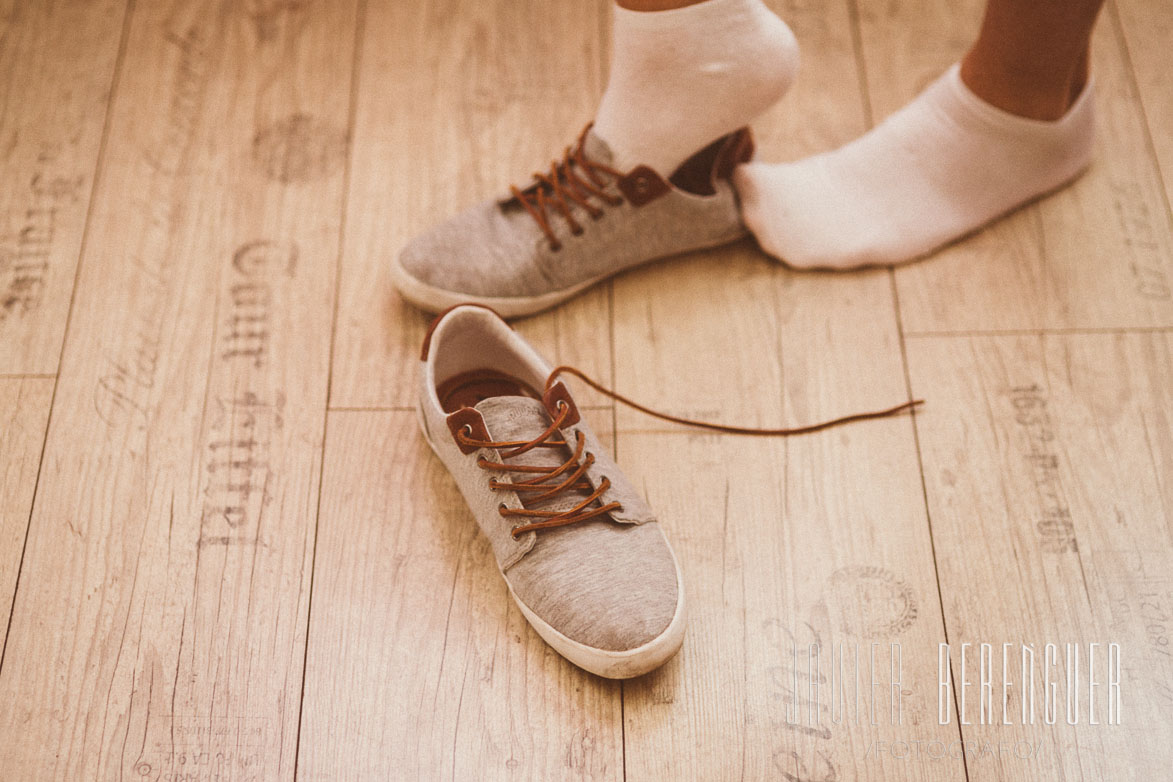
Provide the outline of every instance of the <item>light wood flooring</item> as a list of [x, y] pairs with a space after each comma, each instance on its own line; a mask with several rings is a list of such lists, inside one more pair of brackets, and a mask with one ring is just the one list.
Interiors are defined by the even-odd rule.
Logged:
[[[924, 397], [919, 413], [786, 440], [717, 437], [660, 425], [580, 389], [577, 398], [661, 516], [683, 563], [692, 616], [682, 653], [656, 673], [625, 683], [600, 680], [565, 663], [525, 624], [451, 479], [418, 435], [412, 410], [416, 351], [429, 319], [391, 292], [387, 261], [408, 238], [458, 209], [524, 179], [575, 138], [606, 84], [608, 5], [584, 0], [88, 0], [0, 0], [0, 758], [0, 781], [493, 780], [1167, 780], [1173, 759], [1173, 103], [1168, 64], [1173, 6], [1162, 0], [1111, 0], [1093, 43], [1100, 130], [1095, 166], [1076, 184], [913, 266], [841, 275], [791, 272], [744, 243], [638, 269], [518, 328], [554, 361], [573, 364], [651, 406], [737, 424], [785, 426]], [[792, 160], [849, 141], [911, 98], [967, 47], [981, 14], [981, 0], [774, 0], [804, 49], [798, 86], [756, 126], [762, 158]], [[939, 643], [970, 644], [969, 680], [982, 644], [1060, 644], [1100, 645], [1093, 675], [1103, 680], [1108, 643], [1120, 644], [1122, 725], [1044, 723], [1007, 725], [977, 725], [978, 685], [970, 686], [967, 726], [954, 699], [939, 724]], [[814, 642], [876, 659], [883, 693], [898, 649], [902, 716], [835, 720], [826, 700], [831, 657], [807, 669]]]

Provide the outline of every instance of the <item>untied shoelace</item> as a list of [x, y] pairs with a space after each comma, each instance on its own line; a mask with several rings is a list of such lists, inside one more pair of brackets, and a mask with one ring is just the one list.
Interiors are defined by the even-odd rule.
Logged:
[[[595, 461], [594, 455], [586, 450], [585, 438], [581, 430], [576, 430], [576, 442], [569, 458], [558, 466], [507, 464], [507, 460], [537, 448], [570, 448], [565, 439], [551, 439], [561, 428], [571, 411], [566, 401], [558, 400], [556, 414], [548, 427], [532, 440], [508, 441], [480, 440], [472, 438], [470, 426], [457, 433], [457, 441], [466, 446], [500, 450], [501, 463], [479, 457], [477, 463], [483, 470], [534, 475], [529, 479], [507, 481], [490, 479], [490, 488], [494, 491], [514, 491], [531, 505], [556, 498], [572, 491], [586, 492], [581, 501], [566, 509], [509, 508], [503, 502], [498, 509], [503, 518], [519, 517], [538, 519], [514, 527], [512, 533], [515, 538], [525, 532], [567, 525], [598, 517], [623, 507], [616, 501], [596, 504], [612, 485], [605, 475], [594, 488], [585, 475]], [[561, 365], [552, 370], [545, 381], [545, 391], [549, 391], [560, 374], [572, 375], [606, 396], [647, 415], [681, 425], [728, 434], [759, 436], [791, 436], [811, 433], [854, 422], [887, 417], [915, 409], [923, 400], [912, 400], [883, 410], [853, 414], [804, 426], [785, 428], [762, 428], [733, 426], [685, 418], [650, 409], [604, 386], [573, 366]]]

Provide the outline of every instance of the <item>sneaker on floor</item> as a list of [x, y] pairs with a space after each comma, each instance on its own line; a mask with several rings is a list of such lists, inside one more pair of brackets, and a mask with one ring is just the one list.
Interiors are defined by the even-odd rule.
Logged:
[[435, 312], [467, 301], [483, 304], [508, 317], [531, 314], [550, 307], [619, 272], [659, 258], [729, 243], [746, 235], [730, 178], [734, 167], [752, 158], [753, 144], [748, 127], [718, 139], [694, 155], [667, 178], [645, 165], [624, 172], [613, 168], [611, 150], [589, 127], [547, 174], [534, 174], [534, 182], [524, 190], [512, 186], [510, 197], [480, 203], [411, 241], [392, 264], [394, 283], [405, 298], [425, 310]]
[[472, 305], [456, 307], [435, 320], [423, 344], [419, 406], [421, 428], [429, 444], [450, 471], [490, 545], [512, 596], [528, 621], [546, 642], [578, 667], [607, 678], [628, 678], [648, 672], [666, 662], [681, 646], [685, 628], [683, 587], [678, 563], [653, 513], [612, 460], [581, 415], [563, 382], [545, 387], [552, 368], [494, 312]]

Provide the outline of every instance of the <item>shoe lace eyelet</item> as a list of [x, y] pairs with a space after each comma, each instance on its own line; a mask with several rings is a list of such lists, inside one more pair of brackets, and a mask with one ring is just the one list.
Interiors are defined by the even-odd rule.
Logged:
[[500, 515], [505, 516], [505, 512], [507, 509], [506, 503], [500, 503], [498, 507], [498, 511]]
[[585, 230], [580, 227], [580, 228], [576, 229], [571, 232], [573, 236], [581, 236], [584, 232], [585, 234]]
[[562, 244], [559, 242], [550, 242], [549, 247], [550, 251], [555, 252], [559, 252], [562, 248]]

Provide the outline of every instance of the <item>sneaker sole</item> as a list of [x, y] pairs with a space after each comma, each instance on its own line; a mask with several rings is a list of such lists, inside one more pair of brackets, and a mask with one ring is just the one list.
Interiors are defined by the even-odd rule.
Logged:
[[[627, 679], [645, 674], [661, 666], [677, 653], [682, 645], [686, 626], [686, 607], [682, 572], [674, 551], [669, 547], [676, 573], [678, 599], [674, 615], [665, 630], [648, 642], [634, 649], [618, 651], [595, 648], [569, 638], [540, 617], [518, 597], [508, 579], [503, 577], [512, 598], [530, 624], [543, 640], [562, 656], [580, 668], [602, 677], [612, 679]], [[423, 424], [423, 416], [417, 405], [417, 416], [424, 438], [437, 457], [442, 459], [436, 446]]]
[[435, 314], [460, 304], [475, 304], [491, 308], [505, 318], [516, 318], [540, 313], [576, 296], [589, 288], [621, 273], [644, 265], [693, 252], [697, 252], [724, 246], [743, 239], [746, 235], [744, 231], [736, 236], [661, 257], [649, 259], [617, 271], [598, 276], [564, 289], [534, 296], [510, 297], [489, 297], [460, 293], [428, 284], [411, 275], [401, 264], [397, 256], [391, 263], [392, 282], [404, 299], [428, 313]]
[[573, 297], [610, 276], [606, 275], [591, 279], [566, 289], [530, 297], [487, 297], [459, 293], [428, 284], [410, 275], [396, 259], [391, 265], [393, 283], [403, 298], [424, 311], [435, 314], [460, 304], [476, 304], [491, 308], [505, 318], [512, 318], [535, 314], [551, 308]]

